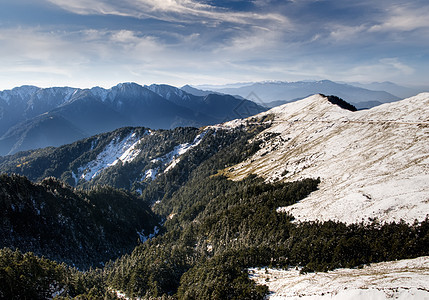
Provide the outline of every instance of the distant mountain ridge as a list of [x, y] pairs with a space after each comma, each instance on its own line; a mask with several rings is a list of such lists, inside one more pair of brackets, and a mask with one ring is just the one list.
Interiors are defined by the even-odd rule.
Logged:
[[207, 89], [217, 92], [234, 95], [238, 95], [249, 99], [258, 103], [262, 103], [267, 107], [271, 107], [305, 98], [314, 94], [319, 94], [334, 95], [339, 97], [350, 103], [360, 109], [373, 107], [385, 103], [400, 100], [401, 98], [382, 90], [372, 90], [365, 88], [343, 83], [339, 83], [328, 80], [322, 80], [318, 81], [307, 81], [287, 82], [277, 81], [259, 82], [244, 84], [239, 84], [236, 86], [196, 86], [196, 88]]
[[50, 146], [58, 146], [99, 133], [111, 131], [121, 127], [130, 126], [144, 126], [156, 129], [168, 129], [180, 126], [191, 126], [198, 127], [217, 123], [242, 117], [246, 117], [263, 111], [266, 109], [250, 101], [233, 97], [228, 95], [216, 95], [196, 96], [174, 87], [165, 85], [142, 86], [135, 83], [121, 83], [109, 89], [97, 87], [89, 89], [80, 89], [67, 87], [39, 88], [32, 86], [24, 86], [0, 92], [0, 155], [12, 154], [24, 150]]
[[378, 82], [364, 83], [354, 82], [348, 84], [350, 84], [357, 87], [361, 87], [366, 89], [378, 91], [385, 91], [401, 98], [407, 98], [415, 95], [422, 92], [428, 92], [429, 88], [423, 89], [406, 87], [398, 85], [394, 83], [387, 81], [383, 82]]

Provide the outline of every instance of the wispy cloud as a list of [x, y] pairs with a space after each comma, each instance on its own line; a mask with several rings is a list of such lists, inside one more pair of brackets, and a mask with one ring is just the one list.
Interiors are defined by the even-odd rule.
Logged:
[[139, 64], [154, 60], [161, 60], [162, 55], [166, 55], [164, 46], [158, 42], [156, 37], [141, 35], [137, 32], [126, 30], [84, 30], [71, 32], [59, 31], [47, 31], [40, 28], [17, 28], [13, 29], [0, 29], [0, 68], [11, 73], [37, 73], [50, 74], [49, 78], [57, 76], [65, 76], [69, 78], [75, 78], [88, 71], [97, 72], [101, 69], [120, 70], [127, 65]]
[[401, 31], [410, 31], [420, 29], [429, 29], [429, 4], [426, 4], [426, 6], [412, 7], [409, 5], [397, 5], [388, 10], [386, 18], [380, 23], [372, 26], [369, 30], [371, 32], [379, 32], [392, 31], [396, 32]]
[[340, 41], [348, 41], [352, 40], [356, 38], [356, 36], [361, 34], [367, 30], [367, 26], [363, 25], [365, 24], [361, 24], [357, 26], [336, 25], [335, 24], [335, 28], [331, 31], [330, 36], [332, 38], [335, 40]]
[[210, 23], [212, 26], [222, 22], [227, 22], [241, 24], [251, 24], [263, 21], [275, 22], [284, 24], [288, 22], [287, 18], [279, 14], [272, 13], [242, 12], [234, 12], [230, 11], [210, 5], [197, 2], [193, 0], [140, 0], [136, 1], [128, 0], [119, 1], [105, 0], [76, 0], [72, 1], [66, 0], [46, 0], [64, 9], [77, 14], [88, 15], [94, 14], [101, 15], [114, 15], [132, 17], [143, 19], [144, 18], [153, 18], [167, 21], [182, 22], [180, 23], [195, 22]]
[[388, 67], [392, 67], [396, 72], [400, 71], [399, 72], [404, 75], [409, 75], [413, 74], [415, 70], [411, 67], [403, 63], [397, 58], [384, 58], [380, 60], [380, 62], [381, 64]]
[[352, 68], [350, 68], [345, 76], [347, 76], [348, 80], [353, 81], [369, 82], [372, 81], [386, 81], [400, 77], [405, 78], [415, 72], [415, 69], [401, 62], [399, 58], [393, 57], [395, 58], [383, 58], [378, 61], [371, 64], [362, 65], [358, 65]]
[[[0, 85], [14, 76], [16, 82], [22, 82], [22, 78], [35, 78], [34, 82], [41, 82], [44, 77], [47, 86], [61, 78], [68, 86], [80, 81], [85, 86], [113, 84], [122, 81], [136, 81], [142, 83], [196, 84], [235, 81], [321, 79], [343, 80], [352, 79], [406, 81], [427, 82], [429, 35], [429, 5], [426, 0], [414, 0], [406, 3], [399, 0], [360, 1], [312, 0], [236, 0], [230, 1], [196, 0], [54, 0], [28, 1], [36, 11], [31, 12], [23, 5], [12, 5], [12, 0], [0, 3]], [[11, 7], [22, 10], [15, 14], [6, 13]]]

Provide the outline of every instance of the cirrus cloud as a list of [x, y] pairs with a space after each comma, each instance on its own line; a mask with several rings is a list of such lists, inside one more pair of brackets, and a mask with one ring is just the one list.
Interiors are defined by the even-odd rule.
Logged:
[[77, 14], [88, 15], [94, 14], [103, 15], [112, 15], [132, 17], [141, 19], [148, 18], [152, 18], [167, 21], [183, 22], [183, 23], [199, 21], [205, 23], [217, 24], [221, 22], [226, 22], [242, 24], [251, 24], [259, 22], [274, 22], [284, 24], [289, 22], [287, 18], [281, 14], [269, 13], [264, 14], [255, 12], [233, 12], [210, 5], [197, 2], [193, 0], [140, 0], [136, 1], [126, 0], [121, 1], [103, 0], [76, 0], [72, 1], [66, 0], [45, 0], [64, 9]]
[[427, 6], [411, 7], [408, 5], [397, 5], [388, 10], [386, 18], [380, 23], [372, 26], [369, 30], [371, 32], [396, 31], [410, 31], [420, 29], [429, 29], [429, 4], [425, 4]]

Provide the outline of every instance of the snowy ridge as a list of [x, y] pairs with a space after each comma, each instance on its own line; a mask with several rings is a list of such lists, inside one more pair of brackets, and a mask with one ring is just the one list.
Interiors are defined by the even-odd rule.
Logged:
[[121, 140], [119, 136], [114, 139], [107, 145], [103, 151], [98, 154], [96, 159], [90, 162], [85, 165], [78, 168], [78, 174], [73, 173], [73, 177], [77, 180], [83, 180], [88, 181], [96, 177], [102, 171], [107, 168], [115, 165], [120, 162], [125, 163], [133, 161], [140, 153], [142, 151], [136, 147], [140, 144], [140, 138], [133, 132]]
[[20, 86], [22, 87], [18, 87], [11, 89], [13, 90], [8, 90], [0, 91], [0, 99], [3, 99], [8, 105], [12, 97], [17, 97], [21, 99], [23, 99], [37, 92], [40, 88], [33, 86]]
[[65, 90], [66, 94], [64, 98], [63, 104], [64, 103], [65, 103], [71, 100], [74, 95], [80, 90], [75, 88], [65, 87], [67, 88], [62, 88]]
[[111, 91], [97, 86], [90, 89], [91, 93], [96, 97], [100, 98], [102, 102], [105, 102], [109, 94], [109, 91]]
[[292, 181], [307, 178], [322, 178], [319, 190], [297, 204], [278, 210], [291, 213], [297, 220], [337, 220], [349, 223], [365, 221], [376, 219], [380, 221], [398, 221], [402, 219], [410, 223], [425, 219], [429, 211], [429, 93], [423, 93], [414, 97], [393, 103], [385, 104], [369, 110], [353, 112], [342, 109], [320, 95], [314, 95], [303, 100], [278, 107], [259, 115], [274, 114], [274, 120], [271, 127], [260, 134], [259, 138], [267, 137], [271, 132], [279, 135], [264, 142], [261, 149], [251, 158], [227, 170], [231, 178], [238, 180], [252, 173], [265, 177], [267, 181], [282, 180]]
[[325, 273], [321, 272], [317, 273], [299, 274], [299, 270], [293, 269], [286, 270], [274, 269], [249, 269], [250, 277], [258, 283], [267, 285], [272, 293], [269, 298], [271, 300], [278, 300], [282, 299], [289, 300], [295, 299], [308, 300], [326, 300], [330, 299], [341, 300], [349, 300], [372, 299], [376, 300], [393, 299], [429, 299], [429, 292], [428, 288], [429, 276], [429, 257], [420, 257], [420, 258], [372, 264], [361, 269], [339, 269]]
[[[206, 133], [206, 131], [197, 135], [192, 143], [187, 143], [181, 144], [175, 147], [172, 151], [161, 157], [153, 159], [152, 162], [156, 162], [158, 161], [162, 162], [163, 167], [165, 167], [163, 174], [169, 171], [175, 167], [179, 163], [181, 156], [187, 152], [191, 149], [199, 145]], [[144, 176], [146, 178], [154, 178], [157, 174], [159, 170], [147, 170]]]
[[168, 165], [164, 172], [165, 173], [172, 169], [173, 168], [178, 164], [180, 160], [180, 156], [184, 154], [191, 149], [199, 145], [206, 133], [207, 132], [203, 132], [195, 137], [194, 141], [190, 144], [189, 143], [181, 144], [175, 147], [174, 150], [167, 154], [166, 157], [165, 164]]
[[75, 88], [68, 87], [64, 87], [40, 88], [33, 86], [23, 86], [8, 90], [0, 91], [0, 99], [4, 100], [9, 105], [12, 98], [15, 101], [21, 102], [32, 110], [34, 107], [35, 100], [43, 100], [50, 97], [55, 100], [56, 106], [59, 106], [69, 102], [79, 89]]
[[188, 94], [184, 91], [180, 89], [175, 87], [167, 86], [153, 84], [149, 86], [145, 85], [144, 87], [159, 95], [163, 96], [165, 99], [170, 100], [175, 96], [181, 97], [183, 101], [190, 101], [190, 98]]
[[245, 125], [246, 123], [244, 119], [237, 119], [230, 121], [219, 124], [207, 126], [205, 127], [209, 129], [220, 130], [232, 130]]

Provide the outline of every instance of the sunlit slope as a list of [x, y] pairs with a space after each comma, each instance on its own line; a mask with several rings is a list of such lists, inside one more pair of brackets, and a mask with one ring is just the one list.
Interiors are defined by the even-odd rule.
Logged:
[[251, 174], [257, 174], [269, 180], [285, 180], [290, 181], [308, 177], [321, 178], [320, 189], [299, 203], [281, 210], [289, 212], [299, 220], [324, 220], [333, 219], [350, 223], [373, 219], [383, 221], [404, 220], [408, 222], [424, 219], [429, 213], [429, 93], [424, 93], [398, 102], [381, 105], [373, 109], [354, 112], [343, 109], [333, 104], [321, 95], [315, 95], [300, 101], [277, 107], [258, 116], [270, 115], [273, 123], [271, 127], [257, 137], [265, 140], [260, 149], [252, 158], [226, 170], [230, 177], [237, 180]]

